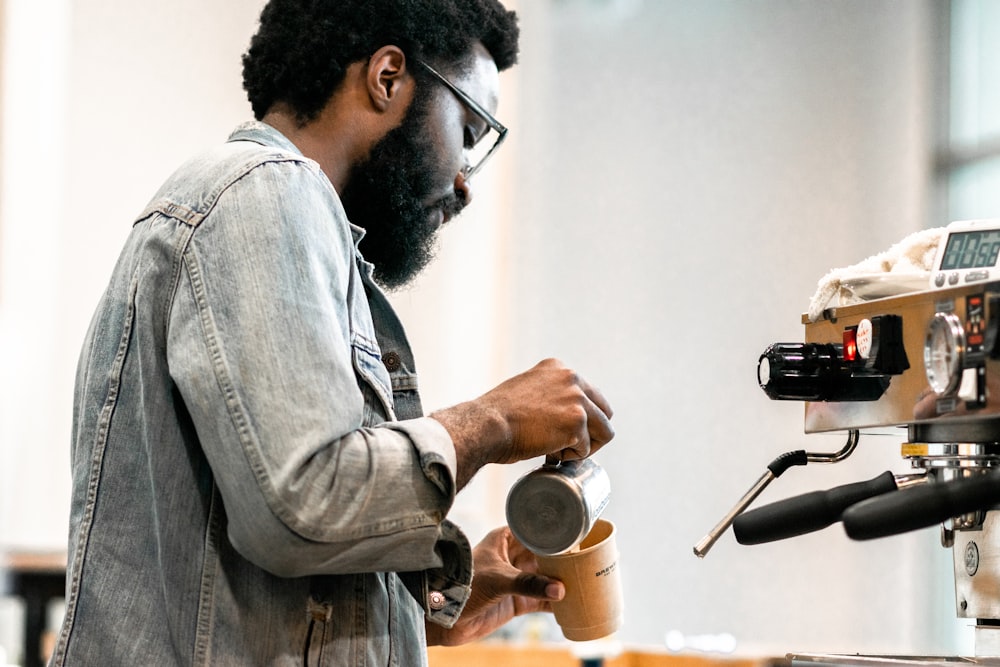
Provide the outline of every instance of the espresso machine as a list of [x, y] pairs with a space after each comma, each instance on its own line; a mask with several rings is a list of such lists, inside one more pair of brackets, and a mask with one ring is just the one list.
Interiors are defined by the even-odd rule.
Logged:
[[[830, 453], [795, 451], [778, 456], [739, 502], [693, 550], [701, 558], [731, 525], [738, 543], [750, 545], [794, 537], [841, 522], [850, 539], [867, 540], [939, 525], [942, 546], [953, 551], [956, 615], [975, 621], [975, 655], [966, 657], [901, 657], [846, 655], [789, 655], [792, 665], [823, 664], [858, 665], [885, 664], [1000, 664], [1000, 259], [1000, 221], [949, 224], [931, 268], [920, 285], [894, 285], [892, 274], [869, 279], [884, 283], [883, 293], [856, 303], [825, 308], [820, 314], [803, 315], [804, 342], [777, 343], [765, 349], [758, 360], [758, 383], [770, 399], [803, 401], [805, 433], [844, 432], [846, 439], [843, 449]], [[885, 473], [873, 479], [797, 496], [756, 508], [748, 508], [766, 486], [789, 468], [813, 462], [837, 462], [851, 455], [866, 432], [887, 427], [906, 429], [900, 455], [911, 466], [906, 474]]]

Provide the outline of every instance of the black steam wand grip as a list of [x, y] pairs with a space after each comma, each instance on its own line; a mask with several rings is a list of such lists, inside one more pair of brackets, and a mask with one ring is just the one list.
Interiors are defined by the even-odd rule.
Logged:
[[820, 530], [829, 526], [840, 519], [845, 510], [860, 501], [896, 490], [897, 484], [895, 476], [888, 471], [870, 480], [843, 485], [824, 491], [816, 491], [778, 501], [744, 513], [736, 518], [733, 524], [734, 535], [740, 544], [753, 545], [780, 540]]
[[992, 472], [967, 478], [906, 488], [891, 494], [862, 501], [845, 510], [842, 518], [845, 530], [849, 537], [856, 540], [866, 540], [898, 534], [932, 526], [963, 515], [990, 508], [1000, 502], [1000, 472]]

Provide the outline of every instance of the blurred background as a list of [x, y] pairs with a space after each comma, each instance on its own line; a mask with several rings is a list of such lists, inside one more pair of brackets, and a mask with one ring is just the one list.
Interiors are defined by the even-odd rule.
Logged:
[[[1000, 1], [976, 0], [518, 0], [522, 31], [521, 65], [503, 75], [499, 119], [512, 129], [507, 143], [476, 182], [476, 205], [443, 232], [437, 261], [411, 288], [394, 294], [417, 354], [425, 407], [433, 409], [471, 398], [545, 357], [559, 357], [601, 388], [614, 406], [617, 438], [597, 457], [612, 477], [612, 498], [605, 515], [618, 525], [628, 617], [617, 639], [629, 646], [663, 647], [670, 637], [731, 636], [740, 655], [810, 652], [970, 654], [972, 628], [955, 618], [951, 558], [934, 529], [871, 542], [850, 542], [839, 527], [764, 546], [742, 547], [727, 533], [703, 561], [691, 549], [753, 483], [775, 456], [789, 450], [836, 451], [844, 434], [804, 435], [801, 404], [770, 402], [756, 385], [756, 360], [768, 343], [802, 340], [801, 316], [823, 274], [880, 252], [912, 232], [958, 219], [1000, 216]], [[69, 441], [73, 375], [80, 342], [133, 218], [167, 175], [190, 154], [221, 141], [251, 114], [241, 87], [240, 59], [256, 26], [262, 0], [0, 0], [0, 534], [2, 549], [50, 551], [64, 549], [69, 493]], [[898, 451], [904, 432], [863, 435], [858, 452], [841, 464], [793, 469], [766, 490], [760, 502], [906, 469]], [[507, 488], [537, 462], [484, 470], [460, 496], [454, 515], [474, 540], [503, 521]], [[21, 602], [0, 596], [0, 642], [13, 662], [19, 653]]]

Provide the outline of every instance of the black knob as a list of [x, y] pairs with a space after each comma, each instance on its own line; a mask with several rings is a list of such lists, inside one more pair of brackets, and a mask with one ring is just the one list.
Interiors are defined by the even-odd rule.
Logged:
[[889, 385], [890, 376], [864, 368], [856, 363], [844, 361], [842, 357], [842, 346], [838, 344], [806, 343], [775, 343], [767, 348], [758, 361], [758, 381], [761, 387], [770, 398], [778, 400], [829, 401], [865, 401], [876, 400], [881, 397]]

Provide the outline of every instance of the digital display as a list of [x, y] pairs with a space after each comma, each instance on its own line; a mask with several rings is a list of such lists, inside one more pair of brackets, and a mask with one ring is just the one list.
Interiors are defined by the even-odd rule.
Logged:
[[1000, 229], [978, 231], [954, 232], [949, 235], [939, 270], [979, 268], [996, 266], [998, 255], [1000, 251]]

